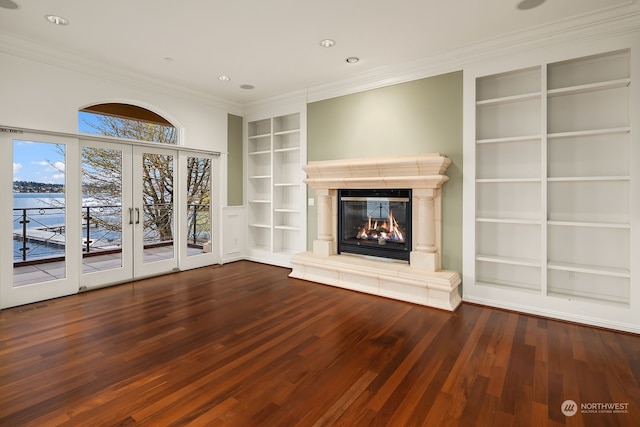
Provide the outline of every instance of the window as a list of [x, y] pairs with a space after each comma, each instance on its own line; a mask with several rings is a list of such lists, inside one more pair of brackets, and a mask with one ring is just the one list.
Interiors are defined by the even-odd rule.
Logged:
[[115, 137], [134, 140], [154, 142], [173, 145], [177, 145], [177, 130], [172, 124], [162, 117], [151, 111], [134, 105], [115, 103], [93, 105], [78, 111], [79, 132], [89, 134]]

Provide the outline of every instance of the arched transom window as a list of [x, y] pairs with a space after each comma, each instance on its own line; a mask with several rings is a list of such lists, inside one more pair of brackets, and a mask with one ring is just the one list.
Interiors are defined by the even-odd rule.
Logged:
[[133, 140], [154, 142], [177, 145], [177, 129], [167, 120], [161, 116], [147, 109], [134, 105], [119, 103], [105, 103], [91, 106], [80, 109], [78, 113], [78, 122], [79, 132], [96, 135], [109, 136]]

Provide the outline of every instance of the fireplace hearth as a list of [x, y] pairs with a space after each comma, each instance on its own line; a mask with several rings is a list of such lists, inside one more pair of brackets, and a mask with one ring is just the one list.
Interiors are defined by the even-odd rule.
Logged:
[[[315, 190], [317, 213], [317, 236], [311, 251], [293, 255], [291, 259], [292, 270], [291, 277], [453, 311], [461, 302], [459, 287], [461, 280], [458, 272], [441, 269], [441, 187], [449, 178], [444, 174], [451, 162], [446, 156], [437, 153], [422, 155], [309, 162], [303, 169], [307, 175], [306, 183]], [[407, 194], [392, 193], [404, 189], [408, 190]]]
[[400, 260], [408, 262], [411, 249], [411, 189], [338, 189], [338, 254], [347, 253]]

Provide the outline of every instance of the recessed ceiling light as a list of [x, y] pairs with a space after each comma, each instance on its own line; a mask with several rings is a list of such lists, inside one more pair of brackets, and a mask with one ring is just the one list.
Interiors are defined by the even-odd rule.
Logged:
[[45, 19], [51, 23], [55, 24], [56, 25], [60, 25], [64, 26], [69, 24], [68, 20], [60, 16], [54, 15], [45, 15]]
[[523, 0], [517, 5], [517, 9], [522, 10], [527, 10], [532, 9], [541, 5], [546, 1], [544, 0]]
[[327, 48], [329, 48], [335, 45], [335, 41], [331, 39], [324, 39], [319, 42], [320, 46]]
[[0, 8], [8, 9], [10, 10], [14, 10], [19, 8], [19, 5], [11, 0], [0, 0]]
[[354, 64], [360, 61], [358, 57], [353, 57], [353, 56], [351, 57], [347, 57], [345, 61], [350, 64]]
[[240, 88], [247, 90], [250, 90], [255, 88], [255, 86], [248, 84], [244, 84], [240, 85]]
[[231, 78], [225, 75], [220, 75], [222, 76], [218, 76], [218, 80], [225, 82], [230, 81], [231, 79]]

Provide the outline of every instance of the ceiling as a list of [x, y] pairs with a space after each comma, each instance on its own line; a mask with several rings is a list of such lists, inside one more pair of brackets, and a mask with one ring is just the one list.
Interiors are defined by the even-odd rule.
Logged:
[[[302, 0], [110, 0], [105, 2], [70, 0], [0, 0], [0, 52], [9, 44], [29, 46], [31, 51], [43, 52], [74, 67], [92, 67], [131, 78], [178, 88], [242, 105], [263, 99], [355, 78], [362, 74], [423, 60], [463, 49], [507, 35], [559, 25], [583, 24], [639, 10], [637, 0], [549, 0], [532, 9], [522, 10], [517, 7], [522, 0], [386, 0], [326, 0], [313, 2]], [[44, 18], [48, 14], [58, 15], [69, 21], [67, 26], [53, 25]], [[319, 41], [327, 38], [335, 40], [335, 47], [321, 48]], [[360, 58], [359, 63], [349, 64], [344, 60], [352, 56]], [[221, 75], [230, 77], [230, 81], [219, 81]], [[254, 89], [243, 89], [240, 85], [252, 85]], [[535, 0], [524, 0], [524, 5], [532, 4]]]

